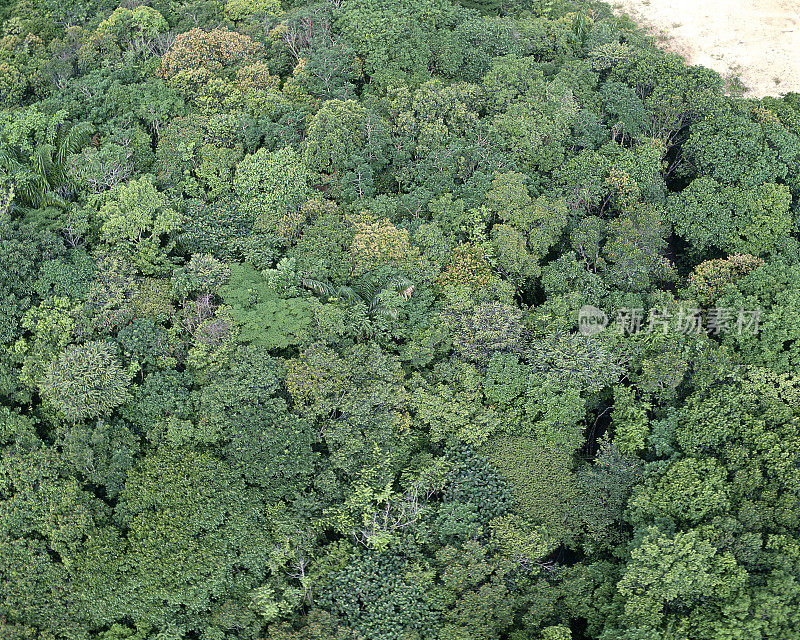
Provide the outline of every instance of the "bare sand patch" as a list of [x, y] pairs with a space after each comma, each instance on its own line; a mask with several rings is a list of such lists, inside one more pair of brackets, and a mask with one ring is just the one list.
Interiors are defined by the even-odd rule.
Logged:
[[791, 91], [800, 92], [800, 0], [608, 0], [618, 13], [626, 13], [657, 37], [664, 48], [680, 54], [692, 65], [701, 65], [715, 70], [728, 80], [738, 76], [744, 86], [744, 96], [749, 97], [777, 96]]

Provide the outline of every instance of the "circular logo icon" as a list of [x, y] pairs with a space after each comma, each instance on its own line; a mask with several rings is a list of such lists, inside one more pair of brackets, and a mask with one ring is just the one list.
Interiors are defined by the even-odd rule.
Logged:
[[605, 329], [608, 324], [608, 317], [604, 311], [591, 305], [585, 305], [580, 308], [578, 315], [578, 325], [579, 331], [582, 335], [587, 336], [596, 335]]

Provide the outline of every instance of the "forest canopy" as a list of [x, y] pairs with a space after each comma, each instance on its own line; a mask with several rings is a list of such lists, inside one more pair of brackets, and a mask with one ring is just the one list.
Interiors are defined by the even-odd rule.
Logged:
[[0, 5], [0, 637], [23, 640], [795, 640], [800, 628], [800, 95], [744, 100], [713, 70], [687, 66], [606, 5], [574, 0], [56, 0], [10, 0]]

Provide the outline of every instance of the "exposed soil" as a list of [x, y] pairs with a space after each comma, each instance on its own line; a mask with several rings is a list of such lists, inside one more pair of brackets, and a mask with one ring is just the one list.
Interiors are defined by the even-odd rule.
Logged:
[[743, 96], [750, 97], [777, 96], [791, 91], [800, 92], [800, 0], [608, 0], [618, 12], [628, 14], [639, 24], [650, 29], [665, 49], [681, 54], [691, 65], [701, 65], [718, 71], [728, 82], [729, 87], [735, 91], [737, 75], [744, 87]]

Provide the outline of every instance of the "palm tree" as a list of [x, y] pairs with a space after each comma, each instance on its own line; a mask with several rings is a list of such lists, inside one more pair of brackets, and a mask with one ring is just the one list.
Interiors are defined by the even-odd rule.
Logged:
[[78, 152], [87, 143], [92, 126], [88, 123], [83, 122], [72, 125], [65, 123], [57, 127], [44, 143], [38, 144], [30, 158], [25, 158], [18, 149], [8, 146], [0, 146], [0, 169], [4, 169], [14, 187], [15, 193], [24, 206], [15, 209], [38, 209], [50, 206], [65, 208], [67, 204], [65, 198], [68, 194], [68, 157]]
[[328, 298], [341, 298], [352, 304], [363, 303], [366, 307], [370, 317], [383, 316], [396, 321], [398, 314], [397, 309], [386, 305], [383, 301], [381, 294], [386, 291], [390, 291], [405, 299], [409, 299], [414, 289], [413, 283], [402, 275], [390, 278], [381, 286], [370, 280], [351, 286], [342, 285], [337, 288], [320, 281], [307, 278], [301, 278], [301, 285], [315, 293]]

